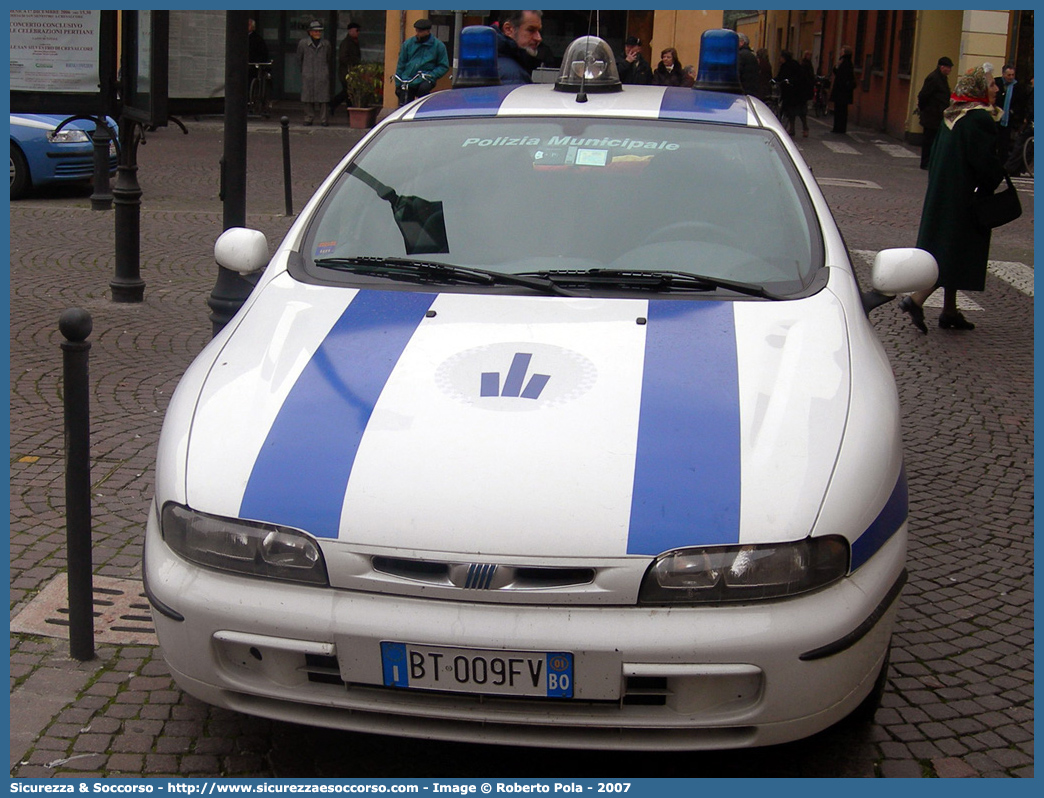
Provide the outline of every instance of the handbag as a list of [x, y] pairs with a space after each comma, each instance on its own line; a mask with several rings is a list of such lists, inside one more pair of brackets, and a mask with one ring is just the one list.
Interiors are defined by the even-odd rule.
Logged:
[[1022, 208], [1016, 189], [1011, 180], [1010, 176], [1006, 173], [1004, 177], [1008, 187], [1003, 191], [988, 193], [978, 188], [974, 196], [974, 211], [979, 225], [987, 229], [992, 229], [1006, 224], [1020, 217], [1022, 213]]

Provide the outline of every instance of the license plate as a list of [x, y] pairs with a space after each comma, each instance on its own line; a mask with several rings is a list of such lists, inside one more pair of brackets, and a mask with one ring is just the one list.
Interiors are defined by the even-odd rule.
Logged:
[[535, 652], [447, 648], [385, 641], [380, 644], [385, 686], [405, 688], [519, 696], [535, 696], [553, 698], [573, 698], [573, 654], [563, 652]]

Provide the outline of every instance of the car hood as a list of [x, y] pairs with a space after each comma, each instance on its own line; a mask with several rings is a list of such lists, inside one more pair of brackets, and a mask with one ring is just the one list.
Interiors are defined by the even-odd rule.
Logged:
[[843, 308], [831, 291], [794, 301], [643, 300], [429, 293], [304, 286], [283, 273], [263, 286], [214, 360], [199, 393], [189, 435], [185, 482], [187, 502], [197, 510], [287, 525], [356, 546], [489, 555], [588, 557], [648, 555], [683, 546], [798, 539], [809, 535], [822, 504], [846, 425], [850, 392], [848, 338]]
[[[19, 126], [51, 131], [72, 115], [52, 114], [10, 114], [10, 125], [14, 127]], [[66, 127], [76, 129], [91, 131], [95, 129], [95, 122], [84, 119], [78, 119], [69, 123]], [[116, 122], [110, 118], [106, 118], [114, 128]]]

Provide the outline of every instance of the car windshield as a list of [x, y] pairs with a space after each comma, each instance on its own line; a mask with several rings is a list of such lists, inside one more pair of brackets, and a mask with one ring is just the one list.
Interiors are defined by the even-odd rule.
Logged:
[[597, 274], [599, 282], [583, 288], [601, 290], [609, 279], [645, 272], [674, 275], [677, 286], [689, 275], [760, 287], [778, 296], [805, 289], [822, 262], [822, 246], [811, 203], [786, 152], [770, 131], [730, 126], [641, 120], [505, 117], [490, 119], [392, 123], [346, 169], [322, 203], [307, 232], [303, 251], [306, 272], [323, 280], [327, 271], [364, 260], [371, 277], [385, 258], [407, 258], [511, 274], [551, 276], [558, 280]]

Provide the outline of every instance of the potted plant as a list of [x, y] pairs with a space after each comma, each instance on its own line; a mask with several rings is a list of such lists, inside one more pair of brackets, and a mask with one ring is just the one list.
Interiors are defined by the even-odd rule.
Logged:
[[366, 62], [350, 68], [345, 77], [346, 91], [348, 102], [349, 126], [353, 128], [367, 128], [372, 127], [383, 104], [384, 78], [383, 64], [376, 62]]

